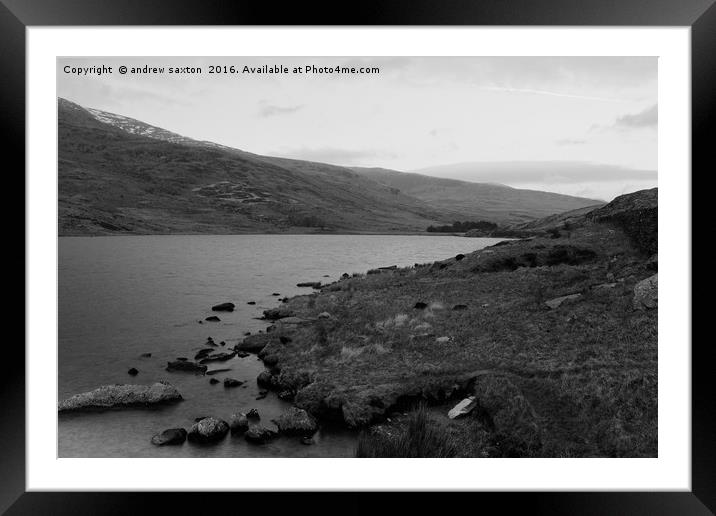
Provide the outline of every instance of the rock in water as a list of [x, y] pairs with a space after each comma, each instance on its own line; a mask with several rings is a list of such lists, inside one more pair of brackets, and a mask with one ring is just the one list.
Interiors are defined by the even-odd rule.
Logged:
[[224, 302], [226, 303], [222, 303], [212, 306], [212, 311], [223, 311], [230, 312], [234, 311], [235, 307], [234, 303], [228, 302]]
[[168, 445], [180, 445], [186, 440], [187, 434], [186, 430], [183, 428], [171, 428], [164, 431], [153, 436], [151, 440], [151, 444], [159, 446]]
[[58, 412], [64, 412], [93, 409], [106, 409], [118, 407], [147, 406], [178, 401], [183, 398], [173, 385], [165, 382], [158, 382], [149, 386], [145, 385], [134, 385], [124, 384], [103, 386], [91, 391], [75, 395], [58, 403]]
[[177, 360], [168, 362], [166, 369], [168, 371], [183, 371], [199, 373], [205, 373], [207, 369], [207, 366], [188, 361]]
[[236, 387], [243, 385], [244, 382], [231, 378], [225, 378], [223, 383], [225, 388], [229, 388]]
[[320, 288], [321, 286], [321, 282], [301, 282], [303, 283], [299, 283], [295, 286], [300, 287], [305, 287]]
[[191, 441], [203, 443], [215, 442], [222, 439], [229, 432], [229, 426], [227, 422], [213, 417], [206, 417], [193, 425], [188, 434], [188, 439]]
[[466, 415], [472, 411], [477, 405], [476, 401], [474, 396], [470, 396], [460, 402], [448, 412], [448, 417], [451, 419], [455, 419]]
[[556, 309], [564, 303], [573, 301], [581, 297], [581, 294], [578, 293], [574, 294], [563, 296], [546, 301], [545, 305], [551, 309]]
[[217, 316], [210, 316], [205, 318], [205, 321], [210, 322], [219, 322], [220, 320], [221, 319]]
[[634, 286], [634, 298], [633, 303], [634, 309], [639, 310], [658, 308], [658, 273], [641, 281]]
[[271, 339], [271, 336], [267, 334], [262, 333], [258, 334], [250, 335], [242, 340], [244, 341], [237, 344], [234, 348], [236, 350], [252, 352], [256, 353], [262, 351], [264, 347], [268, 344]]
[[280, 319], [294, 316], [295, 314], [294, 312], [285, 308], [275, 308], [273, 309], [265, 310], [263, 313], [264, 319], [269, 320], [278, 320]]
[[249, 423], [248, 419], [245, 414], [241, 413], [239, 414], [233, 414], [230, 421], [230, 428], [232, 434], [241, 434], [245, 432], [249, 429]]
[[136, 368], [131, 368], [128, 370], [128, 374], [132, 376], [136, 376], [139, 372]]
[[214, 385], [220, 383], [218, 382], [220, 381], [215, 378], [211, 378], [209, 381], [210, 384]]
[[247, 441], [256, 444], [264, 444], [270, 440], [275, 436], [275, 432], [272, 431], [259, 424], [249, 427], [249, 430], [244, 433], [244, 436]]
[[280, 432], [289, 435], [296, 435], [309, 436], [313, 434], [318, 430], [318, 426], [314, 418], [304, 410], [296, 407], [292, 407], [279, 416], [274, 422], [278, 427]]

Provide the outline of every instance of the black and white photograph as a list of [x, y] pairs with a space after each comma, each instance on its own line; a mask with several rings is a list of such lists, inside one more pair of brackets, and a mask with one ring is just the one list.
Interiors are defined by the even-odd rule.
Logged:
[[57, 57], [58, 457], [149, 458], [658, 458], [658, 58], [654, 56], [352, 57], [92, 57]]

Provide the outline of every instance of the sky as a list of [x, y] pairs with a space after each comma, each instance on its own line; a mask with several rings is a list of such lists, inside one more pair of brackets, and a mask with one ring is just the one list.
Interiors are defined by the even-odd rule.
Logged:
[[[57, 95], [85, 106], [128, 116], [195, 139], [206, 140], [252, 152], [350, 166], [380, 167], [472, 181], [486, 181], [607, 200], [626, 192], [656, 186], [657, 154], [657, 57], [166, 57], [58, 58]], [[305, 72], [307, 67], [378, 67], [380, 73], [362, 74]], [[102, 66], [113, 66], [113, 73], [66, 73], [64, 68]], [[288, 73], [243, 73], [244, 67], [257, 68], [263, 65], [288, 67]], [[168, 67], [201, 67], [201, 73], [168, 74]], [[235, 66], [236, 73], [208, 74], [210, 65]], [[131, 73], [132, 67], [164, 67], [164, 73]], [[128, 74], [117, 73], [121, 64], [131, 69]]]

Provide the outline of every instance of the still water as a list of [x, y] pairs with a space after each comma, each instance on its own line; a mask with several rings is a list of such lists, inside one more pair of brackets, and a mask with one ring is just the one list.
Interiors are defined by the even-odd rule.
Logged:
[[[371, 268], [393, 265], [404, 266], [447, 258], [494, 244], [499, 240], [445, 236], [350, 235], [253, 235], [213, 236], [176, 235], [161, 236], [65, 237], [59, 239], [59, 371], [58, 386], [60, 399], [112, 383], [150, 383], [165, 379], [177, 387], [185, 401], [161, 408], [120, 410], [64, 415], [59, 418], [59, 457], [344, 457], [353, 455], [356, 433], [337, 429], [324, 429], [315, 437], [316, 445], [302, 445], [298, 439], [282, 437], [264, 446], [249, 445], [243, 438], [229, 436], [216, 445], [151, 446], [151, 435], [170, 427], [189, 428], [197, 417], [214, 416], [229, 421], [231, 414], [257, 408], [266, 427], [289, 405], [271, 394], [263, 400], [255, 400], [258, 393], [255, 379], [264, 367], [255, 356], [211, 363], [209, 369], [228, 368], [232, 370], [212, 376], [220, 380], [227, 376], [247, 382], [243, 387], [225, 389], [222, 384], [209, 385], [209, 377], [165, 370], [166, 362], [182, 356], [192, 358], [209, 337], [232, 347], [247, 331], [256, 332], [267, 325], [258, 319], [264, 310], [278, 305], [280, 297], [312, 292], [294, 285], [304, 281], [334, 282], [343, 273], [364, 272]], [[211, 313], [210, 306], [227, 300], [236, 304], [235, 312]], [[222, 321], [197, 323], [210, 315], [218, 315]], [[132, 366], [140, 371], [135, 378], [126, 373]], [[142, 353], [151, 353], [151, 358], [141, 358]]]

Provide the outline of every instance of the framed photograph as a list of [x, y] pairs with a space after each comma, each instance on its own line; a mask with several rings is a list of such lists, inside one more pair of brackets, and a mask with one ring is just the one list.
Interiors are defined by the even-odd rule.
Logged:
[[[711, 166], [706, 134], [713, 129], [716, 11], [711, 0], [654, 3], [631, 0], [609, 9], [597, 2], [388, 2], [363, 4], [348, 19], [317, 5], [275, 9], [248, 3], [157, 1], [147, 5], [100, 2], [1, 1], [5, 152], [17, 157], [17, 190], [24, 190], [25, 348], [8, 349], [13, 366], [2, 380], [7, 413], [2, 425], [5, 488], [0, 509], [13, 513], [133, 512], [145, 502], [135, 491], [468, 492], [501, 509], [523, 505], [557, 514], [709, 514], [715, 510], [712, 354], [707, 342], [692, 340], [692, 222], [692, 170]], [[199, 510], [207, 501], [175, 498], [182, 511]]]

